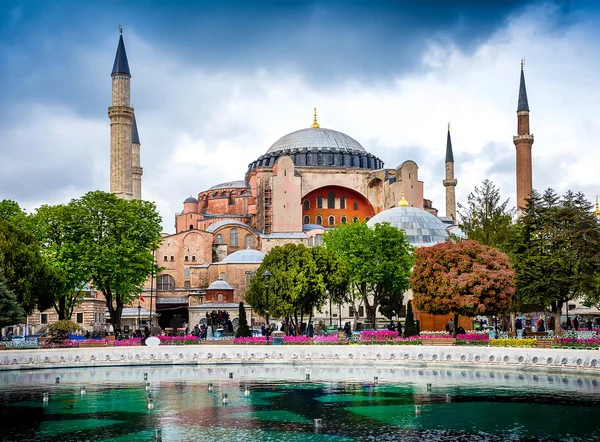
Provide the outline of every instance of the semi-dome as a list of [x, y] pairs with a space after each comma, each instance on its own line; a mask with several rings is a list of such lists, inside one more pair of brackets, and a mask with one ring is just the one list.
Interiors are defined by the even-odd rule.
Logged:
[[235, 180], [237, 181], [232, 181], [218, 184], [211, 187], [207, 190], [227, 189], [236, 188], [250, 188], [250, 187], [249, 183], [244, 180]]
[[262, 251], [251, 249], [244, 249], [232, 253], [224, 258], [220, 263], [227, 264], [261, 264], [266, 254]]
[[373, 227], [375, 224], [387, 222], [391, 225], [399, 229], [404, 230], [409, 243], [416, 247], [421, 247], [434, 245], [446, 241], [449, 237], [446, 227], [442, 221], [432, 214], [422, 209], [402, 206], [403, 207], [396, 207], [383, 211], [376, 215], [367, 222], [368, 226]]
[[296, 150], [306, 149], [312, 151], [326, 151], [335, 150], [343, 152], [352, 152], [365, 153], [366, 151], [355, 139], [341, 132], [329, 129], [321, 128], [306, 128], [290, 133], [282, 137], [278, 140], [268, 149], [267, 153], [281, 152], [287, 149], [298, 149]]
[[207, 289], [212, 290], [235, 290], [226, 281], [219, 279], [216, 280], [207, 287]]

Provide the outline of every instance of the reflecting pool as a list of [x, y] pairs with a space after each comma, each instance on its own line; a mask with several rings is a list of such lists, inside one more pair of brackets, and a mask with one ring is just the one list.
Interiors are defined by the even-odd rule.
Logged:
[[55, 441], [100, 440], [105, 441], [296, 441], [463, 441], [556, 440], [581, 441], [600, 440], [600, 382], [595, 378], [577, 374], [549, 374], [479, 370], [416, 368], [385, 368], [255, 365], [101, 368], [0, 372], [0, 441], [36, 440]]

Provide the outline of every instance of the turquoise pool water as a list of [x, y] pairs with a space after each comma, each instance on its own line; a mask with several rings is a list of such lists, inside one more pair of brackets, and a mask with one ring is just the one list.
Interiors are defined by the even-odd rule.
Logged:
[[[301, 367], [256, 365], [250, 366], [67, 369], [60, 372], [40, 371], [0, 372], [0, 441], [36, 440], [55, 441], [100, 440], [105, 441], [304, 441], [445, 441], [564, 440], [581, 441], [600, 440], [600, 381], [582, 376], [463, 370], [441, 370], [412, 368], [386, 369], [348, 367]], [[43, 401], [44, 393], [48, 393], [48, 402]], [[321, 425], [315, 425], [315, 419], [321, 419]], [[147, 373], [148, 387], [143, 375]]]

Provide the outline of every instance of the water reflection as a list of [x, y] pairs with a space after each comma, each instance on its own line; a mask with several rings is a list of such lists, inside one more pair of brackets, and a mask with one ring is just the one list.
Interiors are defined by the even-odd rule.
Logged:
[[[60, 372], [30, 371], [0, 373], [0, 382], [7, 387], [0, 392], [0, 430], [3, 440], [103, 440], [118, 441], [153, 440], [159, 429], [162, 440], [284, 441], [461, 440], [600, 440], [600, 431], [596, 423], [600, 413], [600, 386], [595, 378], [560, 374], [550, 375], [497, 371], [445, 370], [420, 368], [310, 367], [310, 381], [306, 381], [306, 367], [246, 365], [229, 366], [135, 367], [65, 370]], [[43, 402], [43, 392], [49, 392], [49, 402]], [[54, 383], [58, 375], [61, 383]]]

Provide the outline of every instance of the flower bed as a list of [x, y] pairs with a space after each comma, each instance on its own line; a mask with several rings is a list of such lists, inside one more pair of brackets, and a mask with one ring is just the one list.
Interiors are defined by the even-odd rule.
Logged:
[[335, 345], [340, 343], [339, 338], [337, 333], [323, 336], [315, 336], [313, 339], [313, 343], [316, 345]]
[[488, 341], [490, 346], [497, 347], [522, 347], [531, 348], [535, 346], [537, 341], [535, 338], [503, 338], [499, 339], [493, 339]]
[[189, 335], [187, 336], [158, 336], [162, 345], [193, 345], [198, 344], [198, 337]]
[[564, 347], [568, 347], [582, 349], [598, 349], [600, 346], [600, 338], [587, 338], [561, 337], [554, 338], [554, 343], [553, 347], [557, 348]]

